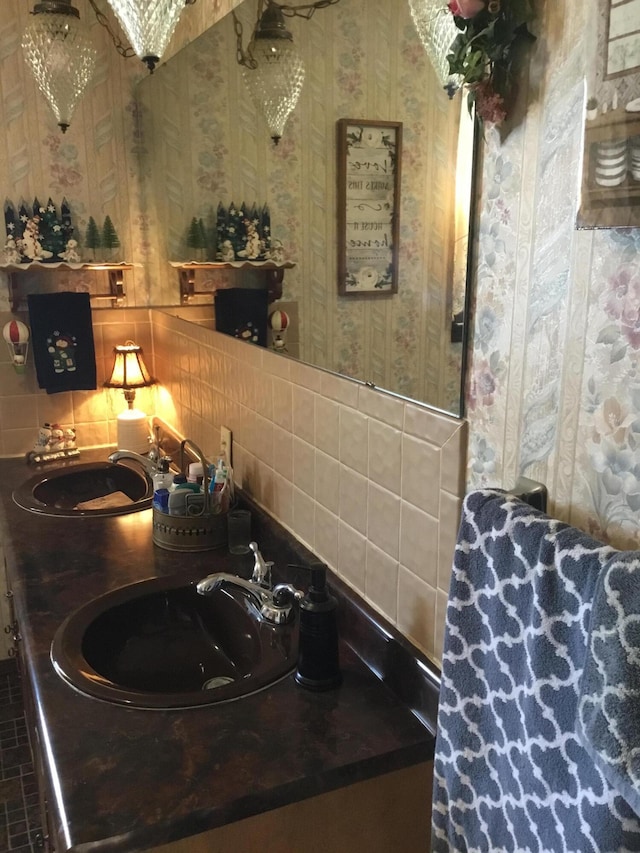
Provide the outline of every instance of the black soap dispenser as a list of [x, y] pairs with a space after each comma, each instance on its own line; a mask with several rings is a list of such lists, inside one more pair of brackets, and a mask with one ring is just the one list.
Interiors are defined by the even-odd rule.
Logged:
[[295, 679], [298, 684], [310, 690], [321, 691], [337, 687], [341, 684], [342, 678], [339, 666], [338, 649], [338, 636], [336, 614], [337, 601], [326, 588], [326, 566], [322, 563], [314, 563], [310, 565], [311, 581], [308, 591], [300, 603], [299, 654]]

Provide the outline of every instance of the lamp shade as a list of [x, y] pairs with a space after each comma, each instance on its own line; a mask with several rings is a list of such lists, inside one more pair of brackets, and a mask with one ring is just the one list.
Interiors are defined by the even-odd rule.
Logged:
[[68, 128], [77, 102], [84, 92], [93, 75], [96, 62], [96, 51], [88, 32], [81, 23], [78, 10], [71, 5], [71, 0], [45, 0], [34, 5], [32, 17], [23, 34], [22, 44], [25, 60], [32, 72], [38, 87], [48, 102], [63, 133]]
[[305, 67], [294, 43], [291, 33], [286, 29], [282, 12], [278, 6], [269, 3], [256, 27], [252, 49], [255, 68], [243, 67], [243, 77], [253, 103], [265, 117], [273, 140], [277, 144], [282, 135], [288, 117], [297, 104], [305, 77]]
[[145, 63], [152, 72], [164, 53], [174, 31], [185, 5], [185, 0], [109, 0], [109, 3], [135, 51], [137, 56]]
[[125, 344], [114, 347], [114, 363], [110, 379], [105, 383], [105, 387], [118, 388], [127, 391], [149, 386], [155, 384], [156, 380], [150, 375], [143, 358], [143, 349], [131, 341]]

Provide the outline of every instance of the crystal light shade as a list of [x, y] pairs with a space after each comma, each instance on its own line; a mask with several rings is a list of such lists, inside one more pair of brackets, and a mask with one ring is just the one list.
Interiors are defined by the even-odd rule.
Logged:
[[447, 7], [445, 0], [409, 0], [409, 6], [415, 28], [432, 65], [443, 87], [453, 84], [456, 88], [459, 84], [459, 77], [450, 75], [448, 62], [446, 58], [450, 47], [459, 32], [454, 22], [452, 13]]
[[68, 128], [77, 102], [84, 92], [94, 72], [96, 60], [96, 51], [89, 35], [81, 23], [78, 11], [71, 5], [70, 0], [48, 0], [35, 5], [32, 17], [23, 34], [22, 43], [26, 63], [30, 68], [40, 90], [50, 104], [57, 121], [63, 132]]
[[295, 46], [291, 35], [284, 26], [284, 19], [278, 7], [269, 4], [257, 27], [251, 51], [256, 64], [255, 70], [243, 66], [243, 76], [252, 100], [265, 117], [273, 140], [277, 144], [283, 133], [286, 122], [290, 114], [297, 104], [305, 77], [305, 70], [303, 62]]
[[185, 0], [109, 0], [109, 3], [135, 51], [137, 56], [146, 64], [151, 72], [162, 56], [172, 36], [185, 5]]

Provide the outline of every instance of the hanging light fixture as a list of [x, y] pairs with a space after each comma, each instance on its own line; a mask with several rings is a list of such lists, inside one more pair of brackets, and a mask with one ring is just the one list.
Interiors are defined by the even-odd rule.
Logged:
[[281, 5], [269, 0], [258, 0], [258, 15], [256, 25], [246, 52], [242, 48], [242, 27], [234, 11], [232, 11], [237, 37], [237, 61], [243, 68], [243, 77], [253, 103], [265, 118], [274, 143], [278, 144], [289, 116], [297, 104], [303, 85], [305, 74], [304, 63], [285, 24], [284, 16], [310, 18], [317, 9], [337, 4], [340, 0], [318, 0], [314, 3], [297, 6]]
[[155, 67], [160, 60], [172, 36], [185, 5], [192, 5], [196, 0], [108, 0], [117, 18], [133, 47], [137, 56], [144, 62], [152, 73]]
[[81, 23], [78, 10], [71, 4], [71, 0], [45, 0], [34, 5], [33, 17], [24, 31], [22, 42], [25, 59], [33, 74], [40, 90], [47, 100], [62, 131], [66, 132], [78, 100], [84, 92], [94, 72], [96, 59], [96, 50], [88, 33]]
[[455, 24], [452, 13], [448, 8], [445, 0], [409, 0], [409, 6], [414, 25], [421, 42], [442, 85], [452, 93], [460, 84], [460, 79], [458, 75], [452, 76], [449, 71], [449, 65], [446, 57], [452, 43], [459, 32]]
[[282, 12], [276, 4], [269, 2], [256, 27], [251, 48], [254, 66], [243, 66], [243, 76], [253, 102], [264, 115], [274, 143], [278, 144], [289, 116], [297, 104], [305, 77], [305, 66], [293, 41], [291, 33], [286, 28]]

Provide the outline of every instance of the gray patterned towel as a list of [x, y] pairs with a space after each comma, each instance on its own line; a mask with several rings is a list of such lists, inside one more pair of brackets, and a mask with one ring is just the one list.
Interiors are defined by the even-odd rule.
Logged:
[[[640, 850], [640, 820], [601, 765], [581, 743], [577, 722], [582, 674], [587, 666], [586, 684], [601, 693], [602, 666], [593, 654], [595, 673], [590, 676], [589, 633], [593, 600], [612, 557], [627, 558], [575, 529], [550, 518], [502, 492], [487, 490], [470, 493], [465, 499], [454, 562], [447, 613], [434, 770], [432, 853], [495, 853], [499, 851], [543, 853], [615, 853]], [[590, 721], [601, 731], [599, 716], [610, 708], [590, 703], [588, 687], [580, 705], [588, 738]], [[629, 646], [640, 631], [632, 619], [626, 632]], [[606, 748], [615, 755], [614, 744], [607, 741]]]
[[597, 581], [592, 610], [589, 637], [589, 647], [580, 689], [578, 727], [583, 744], [608, 781], [619, 791], [636, 812], [640, 815], [640, 553], [618, 552], [607, 562]]

